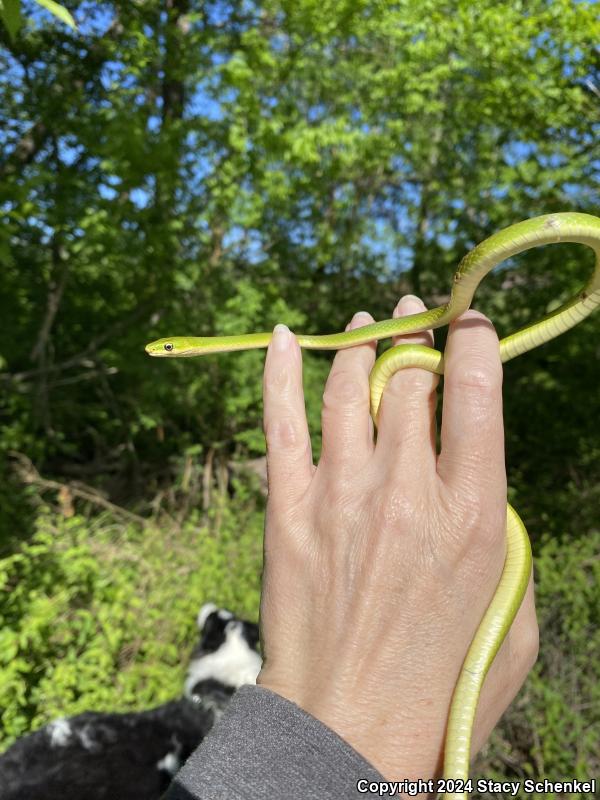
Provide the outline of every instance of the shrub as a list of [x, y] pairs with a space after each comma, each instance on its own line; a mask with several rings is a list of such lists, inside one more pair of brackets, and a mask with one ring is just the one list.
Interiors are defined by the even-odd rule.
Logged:
[[[233, 499], [219, 496], [204, 521], [193, 510], [183, 524], [139, 526], [112, 522], [106, 515], [87, 518], [80, 515], [67, 519], [45, 506], [38, 510], [35, 535], [14, 554], [0, 561], [0, 702], [2, 725], [0, 747], [58, 716], [89, 710], [125, 710], [146, 708], [180, 694], [187, 655], [196, 638], [194, 618], [200, 605], [210, 599], [254, 620], [258, 615], [262, 550], [263, 506], [240, 483]], [[528, 680], [478, 760], [473, 774], [489, 778], [589, 778], [600, 773], [597, 743], [600, 718], [600, 608], [596, 597], [600, 583], [600, 532], [596, 531], [577, 541], [546, 537], [539, 546], [535, 561], [538, 612], [541, 630], [541, 654]]]
[[244, 508], [221, 502], [203, 525], [194, 513], [180, 528], [114, 524], [105, 516], [88, 519], [77, 515], [68, 520], [44, 508], [38, 515], [34, 537], [16, 553], [0, 561], [0, 671], [1, 747], [59, 715], [79, 713], [85, 710], [120, 710], [144, 708], [180, 695], [188, 652], [196, 640], [195, 617], [201, 604], [210, 599], [254, 620], [258, 615], [263, 516], [251, 504]]

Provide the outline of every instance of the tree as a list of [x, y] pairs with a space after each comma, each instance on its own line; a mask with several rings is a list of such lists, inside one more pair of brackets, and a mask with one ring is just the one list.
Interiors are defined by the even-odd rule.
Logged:
[[[405, 2], [196, 3], [191, 0], [150, 0], [141, 4], [89, 4], [79, 10], [80, 32], [26, 25], [14, 41], [5, 36], [2, 54], [3, 172], [1, 245], [6, 293], [1, 309], [7, 330], [19, 333], [0, 343], [4, 413], [10, 421], [1, 447], [25, 449], [44, 470], [89, 470], [101, 476], [118, 471], [132, 491], [147, 484], [147, 470], [187, 447], [250, 455], [260, 453], [260, 353], [197, 362], [149, 363], [141, 350], [146, 340], [170, 333], [267, 329], [280, 319], [315, 332], [342, 328], [356, 307], [386, 318], [400, 291], [418, 291], [430, 305], [444, 301], [456, 263], [478, 240], [519, 219], [566, 207], [590, 212], [597, 203], [597, 61], [586, 45], [599, 24], [593, 4], [538, 0], [529, 3]], [[509, 295], [506, 272], [489, 279], [476, 299], [505, 333], [544, 312], [554, 298], [578, 289], [589, 253], [557, 247], [522, 258]], [[538, 430], [522, 409], [511, 425], [524, 449], [533, 453], [550, 432], [560, 440], [535, 381], [519, 395], [525, 406], [540, 410]], [[328, 361], [322, 355], [307, 358], [309, 409], [316, 423], [319, 388]], [[567, 344], [556, 343], [511, 369], [529, 375]], [[570, 347], [583, 349], [596, 320], [569, 335]], [[586, 394], [568, 376], [567, 396]]]

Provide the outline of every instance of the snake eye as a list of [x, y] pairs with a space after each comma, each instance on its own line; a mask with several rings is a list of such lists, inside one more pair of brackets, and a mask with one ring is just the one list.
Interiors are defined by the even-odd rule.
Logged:
[[165, 351], [170, 352], [173, 350], [173, 344], [171, 343], [165, 343], [164, 346]]

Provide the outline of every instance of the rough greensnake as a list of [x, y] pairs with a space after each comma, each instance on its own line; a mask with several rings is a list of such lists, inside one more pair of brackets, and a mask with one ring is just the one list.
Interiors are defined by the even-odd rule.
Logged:
[[[582, 213], [566, 212], [541, 216], [515, 224], [493, 235], [478, 245], [462, 259], [455, 274], [450, 299], [446, 305], [398, 319], [389, 319], [341, 333], [322, 335], [295, 334], [299, 345], [307, 349], [337, 350], [368, 342], [445, 326], [468, 308], [479, 284], [488, 272], [505, 260], [531, 248], [552, 243], [569, 242], [586, 244], [595, 251], [595, 266], [592, 276], [578, 294], [541, 319], [500, 340], [500, 361], [505, 362], [558, 336], [583, 320], [600, 304], [600, 218]], [[514, 619], [523, 599], [531, 571], [531, 549], [526, 529], [514, 509], [507, 505], [507, 546], [504, 567], [497, 589], [469, 647], [452, 699], [446, 735], [443, 778], [460, 783], [468, 780], [472, 729], [478, 701], [486, 674]], [[379, 404], [386, 383], [397, 370], [409, 367], [418, 367], [443, 375], [443, 355], [438, 351], [421, 345], [401, 344], [386, 351], [375, 363], [370, 375], [371, 413], [376, 425]], [[272, 332], [228, 336], [163, 338], [146, 345], [146, 353], [158, 357], [189, 357], [212, 353], [268, 347]], [[468, 796], [467, 791], [456, 791], [445, 796], [465, 800]]]

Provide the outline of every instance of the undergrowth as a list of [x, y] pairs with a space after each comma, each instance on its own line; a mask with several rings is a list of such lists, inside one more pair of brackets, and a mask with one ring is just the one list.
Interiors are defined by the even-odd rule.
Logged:
[[[0, 749], [56, 717], [91, 710], [141, 710], [180, 694], [187, 657], [196, 640], [195, 616], [201, 604], [210, 599], [250, 619], [258, 618], [264, 510], [242, 489], [233, 498], [221, 497], [211, 513], [203, 517], [193, 510], [181, 525], [117, 523], [107, 515], [65, 517], [47, 505], [37, 509], [34, 536], [15, 553], [0, 561]], [[525, 685], [476, 762], [474, 775], [489, 778], [589, 779], [600, 774], [600, 608], [600, 531], [576, 541], [544, 538], [538, 546], [535, 560], [536, 598], [541, 630], [540, 658]]]

